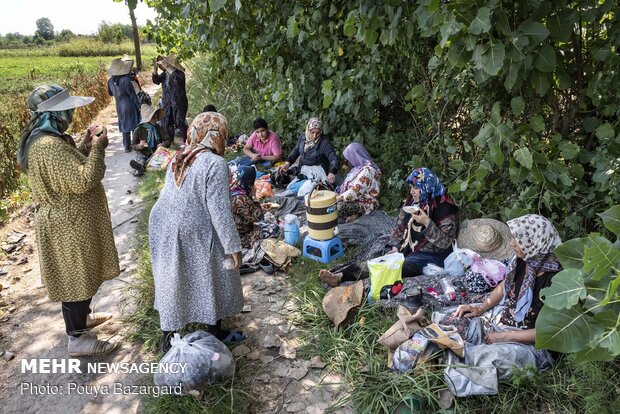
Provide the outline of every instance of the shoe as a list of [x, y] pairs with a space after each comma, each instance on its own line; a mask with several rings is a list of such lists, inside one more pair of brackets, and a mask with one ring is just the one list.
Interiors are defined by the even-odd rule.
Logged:
[[106, 341], [101, 341], [94, 337], [87, 334], [84, 334], [79, 337], [69, 336], [68, 351], [69, 355], [73, 357], [80, 356], [92, 356], [105, 354], [117, 348], [118, 343], [113, 343]]
[[125, 153], [129, 153], [132, 152], [131, 148], [125, 148]]
[[111, 313], [101, 312], [91, 313], [87, 315], [86, 330], [90, 330], [105, 323], [114, 317]]
[[228, 345], [232, 343], [239, 343], [248, 338], [242, 333], [243, 332], [231, 330], [226, 337], [221, 340], [224, 344]]
[[242, 264], [239, 269], [240, 275], [253, 273], [257, 271], [259, 267], [247, 264]]
[[130, 163], [131, 168], [132, 168], [141, 175], [144, 173], [145, 169], [145, 165], [135, 160], [131, 160]]
[[330, 271], [323, 269], [322, 269], [319, 274], [320, 279], [323, 283], [332, 288], [336, 287], [340, 284], [342, 275], [339, 276], [338, 274], [330, 272]]
[[266, 274], [270, 275], [274, 273], [274, 267], [272, 263], [264, 259], [259, 262], [259, 266], [261, 270], [263, 270]]

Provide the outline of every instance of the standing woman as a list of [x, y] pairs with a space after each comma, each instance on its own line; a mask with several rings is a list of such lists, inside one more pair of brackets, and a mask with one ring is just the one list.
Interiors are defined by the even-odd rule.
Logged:
[[111, 314], [91, 313], [90, 303], [102, 283], [117, 276], [120, 272], [117, 252], [114, 241], [106, 196], [102, 182], [105, 171], [105, 149], [108, 145], [107, 130], [99, 136], [92, 136], [88, 129], [78, 145], [65, 132], [72, 120], [74, 109], [92, 102], [95, 98], [70, 96], [67, 90], [57, 85], [41, 85], [34, 90], [28, 100], [28, 105], [33, 114], [20, 139], [18, 154], [18, 163], [21, 170], [27, 174], [35, 201], [38, 205], [35, 221], [36, 236], [38, 245], [41, 275], [50, 300], [62, 302], [62, 312], [69, 340], [68, 349], [69, 356], [99, 355], [114, 349], [114, 345], [83, 334], [111, 318]]
[[[235, 333], [222, 330], [220, 324], [222, 318], [239, 313], [243, 307], [243, 298], [239, 270], [241, 262], [241, 242], [232, 216], [229, 186], [229, 172], [227, 164], [223, 157], [228, 130], [227, 119], [217, 112], [200, 113], [193, 121], [189, 130], [188, 146], [176, 156], [168, 170], [164, 187], [150, 214], [149, 223], [149, 238], [155, 287], [155, 308], [159, 311], [163, 340], [162, 351], [167, 352], [172, 334], [193, 322], [208, 324], [212, 333], [221, 340], [234, 339]], [[223, 268], [226, 257], [232, 259], [232, 269]]]
[[[162, 84], [162, 94], [160, 106], [165, 109], [164, 115], [160, 123], [166, 130], [169, 137], [174, 140], [175, 127], [179, 129], [183, 144], [186, 144], [187, 134], [187, 125], [186, 118], [188, 107], [188, 103], [186, 91], [185, 69], [179, 64], [175, 54], [171, 54], [154, 64], [152, 79], [155, 84]], [[158, 75], [158, 68], [165, 71]]]
[[131, 73], [133, 65], [133, 59], [126, 57], [113, 60], [111, 65], [107, 72], [111, 76], [108, 82], [108, 94], [115, 97], [119, 129], [122, 133], [125, 152], [131, 152], [131, 132], [140, 124], [140, 103], [135, 91], [131, 78]]
[[458, 215], [459, 209], [448, 196], [444, 187], [437, 176], [429, 168], [415, 168], [406, 180], [410, 187], [410, 194], [401, 210], [395, 227], [391, 233], [390, 244], [393, 248], [392, 252], [402, 251], [405, 256], [402, 272], [402, 277], [408, 277], [420, 275], [427, 264], [431, 263], [442, 267], [445, 259], [452, 251], [452, 245], [457, 236], [459, 223]]

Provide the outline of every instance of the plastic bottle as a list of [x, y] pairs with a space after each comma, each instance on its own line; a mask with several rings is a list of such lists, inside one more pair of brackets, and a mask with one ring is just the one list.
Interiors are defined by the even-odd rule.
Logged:
[[445, 277], [441, 279], [441, 285], [445, 295], [447, 299], [451, 301], [455, 301], [456, 299], [456, 293], [454, 288], [449, 278]]

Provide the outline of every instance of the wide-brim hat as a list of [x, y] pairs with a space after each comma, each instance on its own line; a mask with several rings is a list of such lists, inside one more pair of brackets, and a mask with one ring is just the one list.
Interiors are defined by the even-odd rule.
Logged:
[[327, 315], [337, 328], [346, 321], [347, 323], [352, 319], [354, 312], [362, 303], [364, 294], [364, 290], [363, 281], [359, 281], [354, 284], [344, 286], [340, 286], [330, 289], [325, 295], [323, 299], [323, 309]]
[[142, 103], [140, 113], [141, 111], [141, 123], [149, 123], [153, 117], [156, 113], [160, 113], [161, 114], [164, 110], [163, 108], [159, 107], [153, 107], [147, 104], [143, 104]]
[[[52, 96], [39, 103], [36, 107], [36, 112], [57, 111], [62, 111], [77, 108], [88, 104], [94, 101], [95, 97], [71, 96], [67, 90], [54, 85], [49, 86], [45, 85], [35, 89], [28, 101], [35, 101], [32, 96], [36, 94], [41, 95], [54, 93]], [[53, 93], [57, 90], [49, 91], [45, 88], [52, 88], [63, 89], [59, 91], [61, 92]]]
[[128, 74], [130, 72], [133, 65], [133, 59], [127, 56], [121, 58], [117, 58], [113, 60], [110, 66], [107, 70], [108, 75], [113, 76], [119, 76]]
[[457, 244], [459, 248], [466, 248], [472, 250], [485, 258], [501, 260], [511, 257], [515, 252], [510, 245], [512, 235], [509, 228], [505, 223], [492, 219], [482, 219], [477, 219], [467, 220], [462, 223], [459, 229], [459, 233], [457, 239]]
[[165, 64], [175, 68], [176, 69], [184, 72], [185, 68], [179, 63], [176, 54], [172, 53], [171, 54], [165, 57], [160, 61], [157, 63]]

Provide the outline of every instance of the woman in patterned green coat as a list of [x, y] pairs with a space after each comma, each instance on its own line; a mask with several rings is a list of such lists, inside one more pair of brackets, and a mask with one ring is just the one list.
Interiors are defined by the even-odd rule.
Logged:
[[98, 136], [87, 131], [78, 145], [65, 132], [71, 122], [75, 108], [92, 102], [95, 98], [70, 96], [67, 90], [57, 85], [44, 85], [36, 88], [27, 101], [33, 114], [20, 139], [18, 161], [20, 168], [27, 173], [34, 198], [38, 206], [35, 222], [42, 280], [47, 289], [50, 300], [62, 302], [62, 312], [69, 338], [68, 351], [71, 356], [102, 354], [114, 349], [114, 345], [84, 334], [89, 330], [111, 318], [111, 314], [91, 313], [90, 303], [102, 282], [114, 278], [120, 273], [117, 252], [114, 242], [106, 196], [101, 182], [105, 172], [104, 156], [108, 142], [106, 130]]

